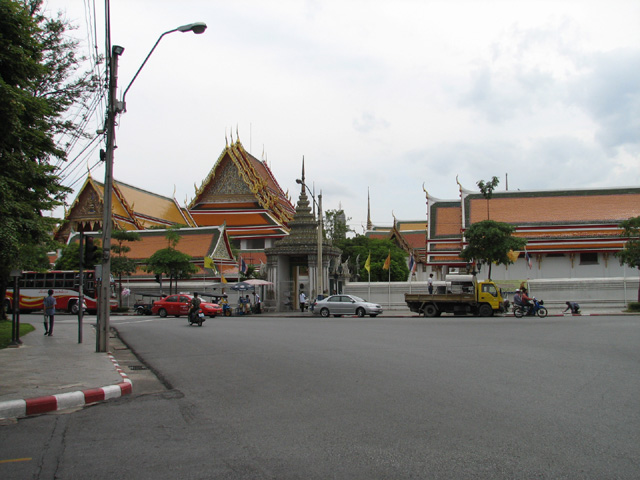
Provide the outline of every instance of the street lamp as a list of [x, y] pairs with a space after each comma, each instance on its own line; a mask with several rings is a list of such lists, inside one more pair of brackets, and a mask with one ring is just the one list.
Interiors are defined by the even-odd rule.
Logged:
[[306, 184], [303, 177], [302, 179], [296, 179], [296, 183], [302, 185], [303, 189], [306, 188], [318, 209], [317, 247], [317, 263], [316, 298], [324, 293], [323, 284], [323, 246], [322, 242], [323, 238], [323, 229], [322, 206], [322, 193], [318, 194], [318, 202], [314, 195]]
[[124, 92], [121, 102], [117, 100], [117, 74], [119, 57], [124, 51], [124, 47], [113, 45], [109, 60], [109, 92], [106, 131], [107, 135], [107, 140], [105, 162], [105, 176], [103, 202], [103, 232], [102, 239], [103, 257], [100, 288], [100, 298], [98, 314], [98, 330], [96, 338], [96, 352], [107, 352], [109, 347], [110, 293], [111, 263], [110, 255], [112, 224], [112, 201], [113, 167], [116, 116], [125, 111], [125, 96], [142, 69], [162, 38], [166, 35], [177, 31], [184, 32], [193, 32], [197, 34], [203, 33], [207, 27], [204, 22], [197, 22], [178, 27], [163, 33], [158, 39]]

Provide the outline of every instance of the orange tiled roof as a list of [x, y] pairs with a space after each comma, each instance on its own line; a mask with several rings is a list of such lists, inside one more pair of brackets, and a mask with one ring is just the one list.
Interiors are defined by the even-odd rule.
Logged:
[[[216, 223], [214, 219], [198, 211], [216, 210], [225, 209], [227, 225], [251, 225], [251, 221], [258, 225], [275, 223], [286, 226], [295, 212], [294, 207], [280, 187], [268, 166], [246, 152], [239, 140], [225, 148], [206, 178], [196, 192], [195, 198], [190, 202], [188, 209], [199, 225]], [[249, 210], [254, 210], [255, 215], [262, 209], [262, 218], [255, 217], [250, 219], [243, 216]], [[236, 216], [243, 217], [236, 220]]]
[[[594, 222], [613, 222], [618, 223], [629, 218], [640, 215], [640, 189], [630, 189], [626, 190], [612, 189], [607, 191], [601, 190], [557, 192], [495, 192], [490, 202], [489, 207], [491, 219], [512, 224], [543, 223], [553, 224], [562, 223], [574, 224]], [[487, 201], [479, 195], [470, 195], [467, 200], [467, 214], [471, 223], [487, 219]]]

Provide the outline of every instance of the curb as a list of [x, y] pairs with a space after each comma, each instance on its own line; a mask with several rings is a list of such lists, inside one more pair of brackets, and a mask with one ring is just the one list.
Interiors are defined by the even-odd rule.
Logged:
[[109, 353], [109, 358], [112, 362], [116, 370], [123, 378], [123, 382], [113, 385], [98, 388], [27, 399], [5, 401], [0, 403], [0, 419], [15, 418], [19, 418], [51, 412], [80, 407], [105, 401], [121, 397], [132, 393], [132, 382], [120, 367], [114, 357]]

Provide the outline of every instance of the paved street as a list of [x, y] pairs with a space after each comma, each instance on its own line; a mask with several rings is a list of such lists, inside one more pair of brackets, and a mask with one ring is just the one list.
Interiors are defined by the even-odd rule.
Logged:
[[283, 318], [257, 316], [208, 319], [202, 328], [187, 326], [186, 318], [114, 317], [113, 324], [127, 343], [171, 388], [161, 393], [127, 397], [72, 413], [29, 418], [0, 428], [0, 446], [4, 458], [32, 458], [28, 461], [0, 465], [0, 477], [13, 478], [164, 478], [378, 479], [383, 478], [636, 478], [640, 468], [640, 316], [554, 317], [546, 319], [484, 318]]

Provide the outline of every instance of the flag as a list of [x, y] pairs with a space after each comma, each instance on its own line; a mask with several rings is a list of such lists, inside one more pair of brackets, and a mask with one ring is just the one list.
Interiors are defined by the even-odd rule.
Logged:
[[241, 256], [241, 266], [240, 270], [243, 275], [247, 273], [247, 266], [243, 258]]
[[368, 258], [366, 260], [364, 265], [364, 269], [368, 271], [370, 273], [371, 254], [370, 252], [369, 252]]
[[519, 256], [519, 252], [515, 252], [512, 250], [510, 250], [507, 254], [507, 256], [512, 263], [513, 263], [517, 260]]
[[390, 260], [391, 262], [390, 250], [389, 253], [384, 263], [383, 268], [385, 270], [389, 270], [390, 268]]
[[209, 256], [205, 256], [204, 259], [204, 267], [207, 268], [208, 268], [214, 271], [214, 273], [217, 273], [217, 270], [213, 261]]
[[530, 270], [531, 268], [532, 270], [532, 264], [530, 256], [525, 247], [525, 259]]
[[409, 268], [410, 274], [413, 274], [415, 270], [416, 266], [415, 257], [414, 259], [413, 251], [410, 256], [409, 263]]
[[225, 283], [224, 284], [228, 283], [222, 272], [223, 271], [220, 271], [221, 283]]

